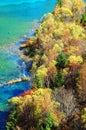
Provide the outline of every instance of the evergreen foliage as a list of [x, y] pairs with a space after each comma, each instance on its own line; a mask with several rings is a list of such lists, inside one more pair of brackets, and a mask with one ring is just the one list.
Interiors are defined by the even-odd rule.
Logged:
[[67, 55], [66, 57], [65, 52], [64, 54], [63, 52], [59, 54], [57, 58], [56, 68], [57, 67], [62, 68], [66, 67], [67, 63], [68, 65]]
[[61, 71], [60, 71], [58, 75], [56, 76], [55, 87], [60, 87], [64, 85], [64, 80], [65, 82], [64, 77]]

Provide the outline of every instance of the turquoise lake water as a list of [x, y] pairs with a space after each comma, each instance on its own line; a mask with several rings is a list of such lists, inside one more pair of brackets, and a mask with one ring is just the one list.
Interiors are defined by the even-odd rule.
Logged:
[[[24, 35], [30, 36], [30, 35], [32, 36], [35, 29], [39, 24], [39, 22], [41, 18], [45, 13], [52, 12], [55, 6], [57, 0], [4, 0], [0, 1], [0, 85], [9, 81], [13, 79], [21, 78], [21, 77], [29, 75], [29, 74], [26, 67], [27, 65], [27, 63], [23, 61], [20, 57], [18, 53], [19, 47], [21, 43], [24, 39]], [[5, 126], [6, 120], [8, 113], [9, 106], [7, 104], [7, 100], [12, 97], [20, 94], [26, 90], [29, 89], [30, 85], [30, 83], [28, 82], [20, 82], [22, 83], [18, 83], [11, 85], [4, 85], [1, 87], [0, 88], [0, 130], [5, 130]]]

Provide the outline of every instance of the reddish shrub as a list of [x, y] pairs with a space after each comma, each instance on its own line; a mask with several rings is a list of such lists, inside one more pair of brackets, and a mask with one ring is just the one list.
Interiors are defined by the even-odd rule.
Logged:
[[22, 97], [27, 95], [31, 95], [32, 93], [36, 91], [36, 89], [30, 89], [32, 90], [28, 90], [24, 92], [25, 93], [18, 95], [21, 96], [22, 96]]

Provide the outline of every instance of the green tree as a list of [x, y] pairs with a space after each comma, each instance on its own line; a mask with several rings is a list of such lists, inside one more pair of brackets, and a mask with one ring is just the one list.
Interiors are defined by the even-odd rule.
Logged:
[[62, 52], [58, 55], [57, 60], [56, 67], [63, 68], [68, 64], [67, 55], [66, 57], [65, 53]]
[[86, 23], [86, 10], [85, 12], [82, 16], [81, 23], [84, 24]]
[[61, 7], [62, 7], [63, 0], [58, 0], [57, 4]]
[[41, 126], [41, 130], [51, 130], [53, 126], [53, 121], [52, 117], [50, 113], [48, 113], [46, 118], [44, 122], [42, 128]]
[[56, 76], [55, 87], [60, 87], [64, 85], [64, 80], [65, 82], [64, 77], [61, 71], [60, 71], [58, 75]]
[[17, 114], [18, 114], [16, 110], [13, 110], [10, 115], [9, 117], [9, 121], [7, 122], [6, 127], [7, 130], [11, 130], [15, 128], [17, 123]]
[[42, 88], [44, 87], [44, 83], [42, 78], [38, 76], [36, 76], [36, 78], [37, 86], [35, 87]]

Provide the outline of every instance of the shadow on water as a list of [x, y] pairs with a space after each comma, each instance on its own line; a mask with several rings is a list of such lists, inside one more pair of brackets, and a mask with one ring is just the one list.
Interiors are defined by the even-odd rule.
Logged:
[[6, 130], [6, 121], [9, 114], [9, 112], [7, 111], [0, 111], [0, 130]]

